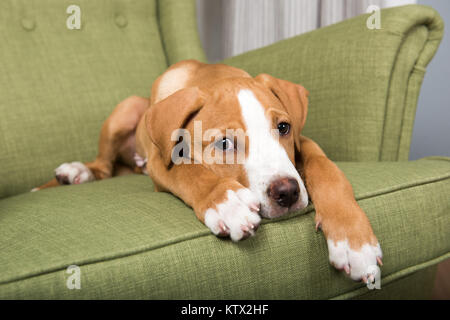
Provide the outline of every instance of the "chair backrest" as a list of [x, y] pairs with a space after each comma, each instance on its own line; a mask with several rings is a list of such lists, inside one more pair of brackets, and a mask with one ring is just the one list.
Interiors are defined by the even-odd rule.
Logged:
[[442, 19], [436, 11], [430, 7], [417, 5], [409, 5], [381, 10], [381, 29], [371, 29], [367, 27], [368, 14], [363, 15], [292, 38], [281, 41], [270, 46], [227, 59], [225, 63], [244, 69], [253, 75], [260, 73], [267, 73], [280, 78], [304, 85], [310, 91], [308, 115], [303, 134], [318, 142], [330, 158], [337, 161], [388, 161], [407, 160], [408, 156], [418, 96], [427, 65], [436, 51], [442, 38], [444, 29]]
[[[0, 8], [0, 198], [27, 191], [51, 178], [55, 167], [66, 161], [92, 161], [96, 155], [98, 135], [102, 123], [117, 103], [131, 95], [149, 96], [152, 83], [169, 65], [180, 60], [189, 58], [205, 60], [197, 34], [195, 11], [195, 0], [41, 0], [37, 1], [19, 0], [1, 0]], [[78, 30], [77, 21], [82, 22]]]

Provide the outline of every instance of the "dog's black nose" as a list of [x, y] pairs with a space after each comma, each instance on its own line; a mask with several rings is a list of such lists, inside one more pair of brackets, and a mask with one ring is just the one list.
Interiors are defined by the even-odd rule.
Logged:
[[296, 179], [290, 178], [282, 178], [271, 183], [267, 191], [270, 198], [274, 200], [277, 204], [283, 207], [289, 207], [297, 201], [299, 197], [299, 185]]

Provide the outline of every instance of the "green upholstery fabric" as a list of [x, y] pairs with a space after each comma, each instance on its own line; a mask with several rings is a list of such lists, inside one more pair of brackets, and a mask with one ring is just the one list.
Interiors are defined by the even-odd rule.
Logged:
[[384, 161], [407, 160], [420, 85], [427, 65], [435, 53], [443, 35], [443, 21], [435, 10], [425, 6], [412, 5], [381, 10], [381, 29], [370, 30], [366, 26], [367, 14], [340, 23], [279, 42], [268, 47], [253, 51], [225, 60], [224, 63], [240, 67], [254, 75], [264, 72], [305, 86], [310, 91], [310, 103], [304, 133], [319, 143], [330, 158], [336, 161]]
[[[16, 196], [0, 201], [0, 242], [2, 247], [0, 265], [0, 298], [219, 298], [266, 298], [270, 299], [331, 298], [348, 298], [366, 294], [369, 290], [360, 283], [352, 282], [328, 264], [326, 242], [322, 234], [314, 230], [314, 214], [312, 206], [302, 211], [276, 221], [265, 220], [255, 237], [239, 243], [218, 239], [196, 219], [191, 209], [170, 194], [153, 192], [150, 178], [138, 175], [110, 179], [82, 185], [61, 187]], [[450, 256], [450, 202], [450, 159], [437, 158], [408, 162], [338, 163], [353, 184], [358, 201], [368, 215], [384, 251], [384, 266], [382, 270], [382, 287]], [[66, 289], [66, 267], [74, 264], [81, 267], [81, 290]]]
[[[107, 0], [49, 0], [29, 1], [5, 0], [0, 2], [0, 99], [0, 198], [24, 192], [52, 178], [54, 168], [63, 162], [76, 160], [91, 161], [96, 155], [99, 130], [103, 122], [118, 102], [131, 95], [149, 96], [152, 83], [168, 66], [168, 62], [186, 58], [204, 59], [195, 29], [195, 1], [162, 1], [161, 5], [154, 0], [113, 1]], [[81, 30], [69, 30], [66, 26], [67, 6], [77, 4], [81, 10]], [[170, 49], [167, 62], [164, 48]], [[160, 27], [163, 32], [164, 43], [160, 35]], [[161, 15], [161, 28], [158, 22]]]
[[[337, 298], [423, 297], [431, 284], [433, 265], [450, 256], [450, 159], [438, 158], [409, 162], [375, 162], [381, 160], [407, 160], [417, 97], [424, 72], [442, 37], [442, 21], [434, 10], [419, 5], [382, 10], [382, 30], [366, 30], [364, 16], [297, 37], [225, 61], [255, 74], [264, 72], [305, 85], [310, 92], [310, 110], [305, 133], [319, 142], [330, 157], [336, 160], [355, 161], [338, 163], [353, 184], [357, 198], [369, 217], [383, 248], [382, 290], [369, 292], [365, 286], [347, 279], [328, 264], [326, 244], [323, 235], [314, 231], [313, 207], [275, 221], [264, 221], [256, 237], [237, 244], [216, 238], [195, 217], [191, 209], [170, 194], [154, 192], [149, 177], [135, 175], [75, 186], [68, 186], [31, 193], [27, 191], [51, 178], [55, 167], [65, 161], [87, 161], [94, 158], [100, 125], [118, 102], [132, 94], [148, 96], [153, 80], [171, 64], [186, 58], [205, 60], [195, 27], [195, 0], [158, 0], [2, 0], [0, 7], [0, 199], [0, 230], [0, 298], [138, 298], [274, 298]], [[66, 8], [73, 3], [81, 7], [82, 30], [68, 30]], [[73, 263], [81, 267], [81, 290], [68, 290], [66, 268]]]

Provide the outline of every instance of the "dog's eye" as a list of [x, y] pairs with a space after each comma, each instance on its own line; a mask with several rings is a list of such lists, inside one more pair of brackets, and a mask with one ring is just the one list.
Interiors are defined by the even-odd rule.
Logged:
[[288, 134], [290, 130], [290, 126], [289, 124], [285, 122], [282, 122], [278, 124], [278, 126], [279, 134], [283, 136]]
[[215, 146], [217, 149], [225, 151], [234, 149], [234, 147], [233, 143], [230, 139], [226, 138], [221, 139], [223, 140], [218, 140], [215, 144]]

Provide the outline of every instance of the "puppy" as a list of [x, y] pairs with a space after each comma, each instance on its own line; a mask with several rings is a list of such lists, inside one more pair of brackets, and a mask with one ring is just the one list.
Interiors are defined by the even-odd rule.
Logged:
[[344, 175], [315, 142], [300, 134], [306, 120], [308, 91], [302, 86], [264, 74], [253, 78], [243, 70], [220, 64], [205, 64], [188, 59], [173, 65], [153, 83], [150, 99], [132, 96], [119, 104], [101, 127], [98, 157], [93, 162], [85, 163], [76, 162], [63, 164], [55, 170], [56, 178], [33, 191], [63, 184], [78, 184], [132, 172], [147, 174], [153, 179], [157, 191], [171, 192], [193, 208], [198, 218], [217, 236], [229, 236], [234, 242], [253, 236], [262, 218], [275, 218], [306, 207], [308, 203], [308, 194], [315, 206], [316, 229], [320, 226], [327, 240], [330, 261], [336, 268], [344, 270], [352, 279], [365, 281], [370, 277], [369, 267], [381, 264], [382, 252], [367, 217], [354, 199], [352, 187]]

